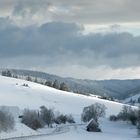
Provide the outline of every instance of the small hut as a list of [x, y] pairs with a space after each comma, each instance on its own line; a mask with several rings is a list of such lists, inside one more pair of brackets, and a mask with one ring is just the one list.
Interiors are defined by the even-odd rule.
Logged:
[[93, 119], [92, 118], [87, 126], [87, 131], [90, 132], [101, 132], [101, 128], [100, 130], [99, 126], [98, 122], [97, 122]]

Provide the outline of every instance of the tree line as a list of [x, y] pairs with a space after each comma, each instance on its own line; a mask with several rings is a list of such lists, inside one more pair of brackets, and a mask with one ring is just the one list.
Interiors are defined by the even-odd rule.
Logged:
[[[60, 82], [57, 80], [51, 81], [47, 80], [43, 81], [45, 80], [40, 81], [37, 77], [32, 77], [28, 75], [29, 76], [25, 76], [25, 80], [37, 83], [45, 85], [51, 87], [61, 90], [66, 91], [70, 91], [70, 89], [66, 83], [64, 82]], [[2, 76], [10, 77], [17, 78], [19, 79], [20, 77], [18, 75], [12, 74], [13, 73], [9, 70], [5, 70], [1, 72]]]

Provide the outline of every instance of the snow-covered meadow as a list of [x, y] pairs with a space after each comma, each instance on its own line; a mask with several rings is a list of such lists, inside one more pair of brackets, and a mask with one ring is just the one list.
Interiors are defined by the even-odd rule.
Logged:
[[[28, 108], [33, 109], [37, 109], [41, 106], [44, 105], [50, 108], [55, 108], [55, 109], [67, 114], [71, 113], [76, 116], [81, 114], [83, 108], [96, 102], [104, 104], [107, 108], [107, 116], [111, 115], [112, 114], [117, 114], [120, 110], [122, 108], [122, 104], [105, 100], [99, 99], [95, 97], [86, 96], [78, 94], [66, 92], [42, 85], [31, 82], [26, 81], [12, 78], [4, 77], [0, 76], [0, 105], [12, 106], [16, 106], [20, 108], [21, 109]], [[26, 87], [22, 85], [27, 83], [29, 87]]]
[[[45, 140], [50, 139], [54, 140], [60, 138], [58, 139], [63, 139], [67, 140], [71, 139], [76, 140], [81, 139], [85, 140], [86, 139], [90, 140], [91, 139], [104, 140], [108, 139], [115, 140], [128, 140], [135, 139], [137, 136], [136, 129], [132, 125], [119, 122], [115, 123], [116, 122], [109, 122], [108, 119], [109, 115], [118, 114], [122, 108], [123, 104], [118, 103], [101, 99], [94, 97], [81, 95], [58, 90], [49, 87], [34, 83], [22, 80], [11, 78], [0, 76], [0, 106], [8, 106], [9, 110], [14, 116], [16, 120], [16, 125], [15, 129], [11, 132], [7, 133], [1, 133], [0, 138], [7, 138], [21, 136], [25, 136], [43, 134], [48, 132], [51, 135], [37, 136], [27, 138], [32, 139]], [[90, 133], [85, 131], [85, 125], [80, 126], [82, 125], [62, 126], [60, 127], [58, 133], [56, 133], [58, 128], [54, 129], [48, 129], [48, 128], [36, 131], [32, 130], [19, 122], [18, 117], [21, 113], [24, 108], [35, 109], [39, 109], [39, 107], [43, 105], [49, 108], [52, 108], [66, 114], [72, 114], [76, 120], [76, 124], [81, 124], [81, 118], [80, 118], [83, 108], [86, 106], [96, 103], [96, 102], [104, 104], [107, 108], [106, 113], [106, 118], [100, 120], [100, 124], [103, 132], [101, 133]], [[28, 86], [23, 86], [24, 84], [28, 84]], [[67, 131], [62, 130], [66, 129]], [[54, 131], [54, 136], [53, 134]]]
[[85, 130], [85, 126], [76, 126], [69, 127], [69, 131], [65, 133], [62, 133], [58, 135], [49, 135], [48, 137], [44, 136], [36, 138], [30, 138], [27, 140], [51, 140], [49, 139], [54, 140], [86, 140], [105, 140], [137, 140], [138, 138], [136, 134], [136, 130], [135, 127], [129, 124], [124, 123], [120, 122], [111, 122], [107, 120], [103, 119], [105, 120], [101, 121], [101, 127], [103, 132], [102, 133], [88, 132]]

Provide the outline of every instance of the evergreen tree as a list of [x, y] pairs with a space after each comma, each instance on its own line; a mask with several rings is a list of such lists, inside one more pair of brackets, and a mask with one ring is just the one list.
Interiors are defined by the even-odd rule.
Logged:
[[67, 91], [69, 91], [69, 89], [67, 85], [63, 82], [63, 83], [60, 84], [60, 90]]
[[6, 71], [2, 71], [2, 76], [6, 76]]
[[13, 75], [12, 77], [18, 79], [18, 76], [17, 75]]
[[37, 77], [35, 77], [34, 82], [37, 83], [38, 83], [38, 81]]
[[8, 70], [4, 71], [2, 71], [2, 76], [12, 77], [12, 75], [10, 71]]
[[46, 85], [50, 87], [52, 87], [52, 82], [50, 81], [46, 81], [45, 84]]
[[29, 76], [27, 76], [26, 79], [28, 81], [32, 81], [32, 78]]
[[60, 86], [58, 81], [56, 79], [53, 84], [53, 87], [57, 89], [59, 89]]
[[12, 77], [12, 75], [10, 71], [8, 69], [7, 74], [8, 77]]

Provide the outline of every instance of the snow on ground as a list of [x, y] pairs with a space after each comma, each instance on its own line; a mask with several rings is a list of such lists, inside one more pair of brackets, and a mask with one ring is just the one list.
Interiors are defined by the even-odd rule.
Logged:
[[[17, 106], [22, 109], [27, 108], [33, 109], [37, 109], [41, 106], [44, 105], [51, 108], [54, 108], [59, 111], [67, 114], [71, 113], [76, 116], [77, 115], [78, 117], [81, 113], [83, 108], [96, 102], [104, 104], [107, 108], [107, 117], [111, 114], [117, 114], [120, 110], [122, 108], [122, 104], [101, 99], [99, 99], [95, 97], [85, 96], [58, 90], [49, 87], [34, 83], [22, 80], [5, 77], [0, 76], [0, 105], [15, 106]], [[21, 86], [25, 83], [29, 85], [29, 87]]]
[[6, 138], [17, 137], [26, 136], [33, 135], [37, 134], [37, 132], [31, 129], [25, 125], [21, 123], [16, 123], [14, 130], [7, 132], [9, 133], [5, 132], [1, 132], [0, 134], [0, 138], [5, 139]]
[[[122, 108], [123, 104], [118, 103], [97, 98], [98, 97], [93, 97], [76, 94], [58, 90], [49, 87], [34, 83], [22, 80], [11, 78], [0, 76], [0, 106], [10, 106], [10, 110], [15, 114], [16, 120], [16, 126], [14, 131], [7, 133], [1, 133], [0, 136], [2, 138], [17, 136], [27, 136], [32, 134], [36, 134], [52, 131], [47, 129], [36, 131], [32, 130], [19, 122], [17, 119], [17, 117], [20, 113], [22, 109], [26, 108], [33, 109], [39, 109], [40, 106], [44, 105], [50, 108], [55, 108], [55, 110], [59, 110], [61, 112], [66, 114], [70, 114], [71, 113], [75, 118], [77, 123], [81, 123], [80, 116], [84, 107], [93, 104], [97, 102], [103, 104], [107, 107], [106, 114], [107, 118], [110, 115], [114, 114], [118, 114]], [[77, 126], [70, 127], [67, 132], [63, 133], [61, 133], [58, 135], [54, 135], [38, 137], [34, 137], [34, 139], [43, 140], [52, 139], [50, 140], [63, 139], [67, 140], [71, 139], [76, 140], [80, 139], [83, 140], [87, 139], [89, 140], [94, 138], [97, 140], [103, 140], [101, 139], [108, 140], [112, 140], [110, 139], [117, 140], [131, 140], [136, 134], [136, 130], [132, 129], [129, 128], [133, 126], [129, 126], [124, 124], [110, 122], [105, 120], [101, 122], [101, 126], [103, 131], [103, 133], [89, 133], [85, 131], [85, 127]], [[29, 87], [26, 87], [22, 85], [27, 83]]]
[[140, 98], [140, 93], [139, 93], [135, 95], [125, 99], [124, 102], [125, 103], [130, 103], [128, 102], [133, 101], [138, 102], [138, 98]]
[[54, 140], [94, 140], [92, 139], [97, 140], [133, 140], [137, 138], [136, 131], [135, 127], [129, 124], [127, 124], [123, 122], [111, 122], [105, 119], [101, 122], [102, 133], [98, 132], [96, 133], [91, 132], [87, 132], [85, 129], [85, 125], [83, 126], [77, 125], [79, 126], [73, 126], [69, 127], [69, 131], [66, 133], [64, 133], [57, 135], [54, 134], [54, 135], [38, 137], [30, 138], [27, 140], [51, 140], [49, 139]]

